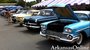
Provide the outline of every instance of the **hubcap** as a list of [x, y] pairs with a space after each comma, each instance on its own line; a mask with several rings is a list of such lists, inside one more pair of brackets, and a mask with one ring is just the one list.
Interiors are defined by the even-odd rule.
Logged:
[[83, 39], [83, 35], [80, 33], [79, 37], [77, 41], [77, 44], [80, 45], [82, 43]]

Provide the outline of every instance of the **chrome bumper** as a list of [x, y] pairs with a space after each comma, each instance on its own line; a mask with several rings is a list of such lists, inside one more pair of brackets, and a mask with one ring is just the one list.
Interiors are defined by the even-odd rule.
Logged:
[[30, 25], [30, 26], [23, 24], [25, 27], [36, 28], [40, 28], [40, 26], [34, 26]]
[[[78, 38], [79, 37], [74, 37], [74, 38], [70, 40], [68, 39], [57, 37], [59, 36], [50, 35], [46, 36], [48, 35], [42, 33], [41, 31], [40, 34], [40, 35], [47, 38], [49, 37], [49, 39], [60, 41], [64, 41], [72, 43], [76, 41]], [[53, 36], [54, 39], [52, 39]]]

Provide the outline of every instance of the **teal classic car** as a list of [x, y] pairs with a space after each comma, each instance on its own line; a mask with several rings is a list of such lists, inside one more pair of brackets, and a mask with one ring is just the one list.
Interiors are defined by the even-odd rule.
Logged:
[[40, 35], [48, 39], [53, 39], [54, 40], [68, 42], [72, 44], [74, 44], [81, 45], [83, 41], [86, 37], [90, 37], [90, 11], [75, 11], [73, 12], [69, 5], [66, 5], [62, 4], [64, 5], [58, 4], [50, 6], [48, 6], [46, 7], [52, 8], [56, 14], [58, 18], [57, 20], [48, 21], [48, 22], [41, 23], [41, 28]]

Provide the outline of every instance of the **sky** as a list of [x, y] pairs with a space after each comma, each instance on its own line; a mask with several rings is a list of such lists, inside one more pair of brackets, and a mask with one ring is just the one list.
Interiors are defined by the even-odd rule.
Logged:
[[26, 2], [37, 1], [35, 0], [26, 0]]
[[[35, 0], [26, 0], [26, 2], [37, 1]], [[45, 0], [41, 0], [43, 1]]]

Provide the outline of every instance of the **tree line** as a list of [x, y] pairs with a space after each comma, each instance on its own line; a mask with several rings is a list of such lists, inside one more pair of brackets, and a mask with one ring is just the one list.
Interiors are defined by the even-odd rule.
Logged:
[[18, 2], [15, 0], [0, 0], [0, 3], [16, 3], [16, 5], [21, 5], [19, 6], [26, 7], [24, 6], [30, 7], [35, 4], [37, 3], [37, 1], [27, 2], [26, 2], [23, 0], [18, 0]]
[[16, 1], [14, 0], [0, 0], [0, 3], [16, 3]]

